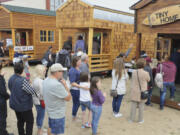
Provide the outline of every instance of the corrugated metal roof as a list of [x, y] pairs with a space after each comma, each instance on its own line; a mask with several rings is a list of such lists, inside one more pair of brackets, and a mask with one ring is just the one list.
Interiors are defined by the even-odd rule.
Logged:
[[25, 13], [32, 14], [42, 15], [51, 16], [56, 16], [56, 12], [52, 11], [45, 10], [41, 9], [30, 8], [24, 7], [15, 6], [7, 5], [1, 5], [10, 11], [13, 12]]

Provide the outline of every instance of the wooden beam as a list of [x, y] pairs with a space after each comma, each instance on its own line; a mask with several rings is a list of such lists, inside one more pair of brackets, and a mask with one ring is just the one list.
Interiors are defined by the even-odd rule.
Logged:
[[137, 42], [136, 47], [136, 58], [137, 60], [140, 56], [141, 46], [141, 37], [142, 37], [141, 33], [138, 33], [137, 36], [137, 40], [136, 44]]
[[29, 43], [29, 33], [30, 32], [26, 31], [26, 44], [28, 47]]
[[12, 37], [13, 49], [12, 47], [9, 51], [10, 57], [11, 55], [10, 59], [12, 60], [14, 56], [14, 47], [16, 46], [15, 35], [16, 37], [15, 30], [15, 29], [10, 30], [12, 31]]
[[103, 52], [103, 32], [101, 32], [101, 43], [100, 54], [104, 53]]
[[62, 48], [63, 46], [63, 41], [62, 37], [63, 29], [59, 29], [59, 52]]
[[93, 28], [89, 28], [89, 32], [88, 43], [88, 55], [92, 55], [92, 51], [93, 41], [93, 35], [94, 31]]

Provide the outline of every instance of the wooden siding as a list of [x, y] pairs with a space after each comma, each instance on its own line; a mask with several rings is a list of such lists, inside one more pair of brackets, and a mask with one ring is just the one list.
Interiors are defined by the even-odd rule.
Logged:
[[180, 0], [166, 0], [166, 2], [163, 0], [157, 0], [157, 2], [149, 4], [149, 5], [141, 9], [138, 9], [137, 12], [137, 32], [140, 33], [180, 33], [180, 29], [179, 24], [180, 26], [180, 21], [177, 21], [173, 23], [159, 26], [154, 27], [146, 26], [142, 24], [144, 19], [150, 14], [162, 8], [167, 7], [173, 5], [175, 5], [180, 4]]
[[0, 8], [0, 29], [10, 28], [10, 13], [9, 13], [3, 9]]
[[12, 16], [12, 22], [11, 23], [13, 28], [30, 29], [34, 28], [33, 27], [33, 15], [21, 13], [14, 13], [13, 11]]
[[[35, 46], [34, 51], [35, 59], [41, 59], [49, 47], [50, 46], [54, 47], [53, 48], [53, 52], [56, 53], [58, 49], [58, 44], [59, 46], [58, 42], [59, 38], [58, 29], [56, 29], [56, 17], [46, 16], [40, 16], [36, 15], [38, 16], [34, 16], [34, 23], [33, 21], [34, 25], [33, 27], [34, 33], [34, 41], [35, 39], [34, 44], [35, 42], [34, 48]], [[54, 42], [40, 42], [40, 30], [53, 30], [54, 32]]]
[[73, 1], [69, 3], [68, 6], [64, 7], [63, 9], [59, 10], [56, 12], [57, 20], [57, 24], [56, 24], [58, 28], [63, 28], [61, 27], [65, 28], [66, 26], [66, 28], [83, 27], [87, 27], [91, 24], [91, 20], [93, 17], [91, 11], [92, 13], [92, 7], [88, 6], [85, 6], [81, 4], [80, 5], [78, 1], [72, 0]]

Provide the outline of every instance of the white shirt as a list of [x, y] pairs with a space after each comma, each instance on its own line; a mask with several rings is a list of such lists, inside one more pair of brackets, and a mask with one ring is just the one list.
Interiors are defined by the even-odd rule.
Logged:
[[[115, 71], [113, 68], [112, 75], [112, 90], [114, 90], [116, 89], [118, 94], [119, 95], [124, 95], [126, 92], [126, 81], [129, 77], [126, 71], [125, 72], [124, 74], [123, 72], [121, 79], [120, 77], [119, 82], [118, 80], [118, 76], [115, 75]], [[117, 85], [117, 81], [118, 81], [118, 85]], [[117, 90], [116, 88], [116, 84], [117, 86]]]
[[[91, 101], [91, 97], [90, 92], [89, 90], [85, 90], [81, 88], [80, 89], [80, 101], [85, 102]], [[90, 88], [90, 83], [88, 82], [80, 82], [80, 86]]]

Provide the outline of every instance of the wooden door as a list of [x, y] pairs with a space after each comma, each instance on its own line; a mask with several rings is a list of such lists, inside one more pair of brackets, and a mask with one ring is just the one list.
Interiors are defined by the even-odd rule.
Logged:
[[172, 39], [168, 38], [157, 38], [155, 44], [156, 42], [155, 47], [155, 58], [159, 60], [157, 61], [160, 61], [162, 57], [166, 54], [168, 54], [170, 56], [171, 49], [172, 43]]

